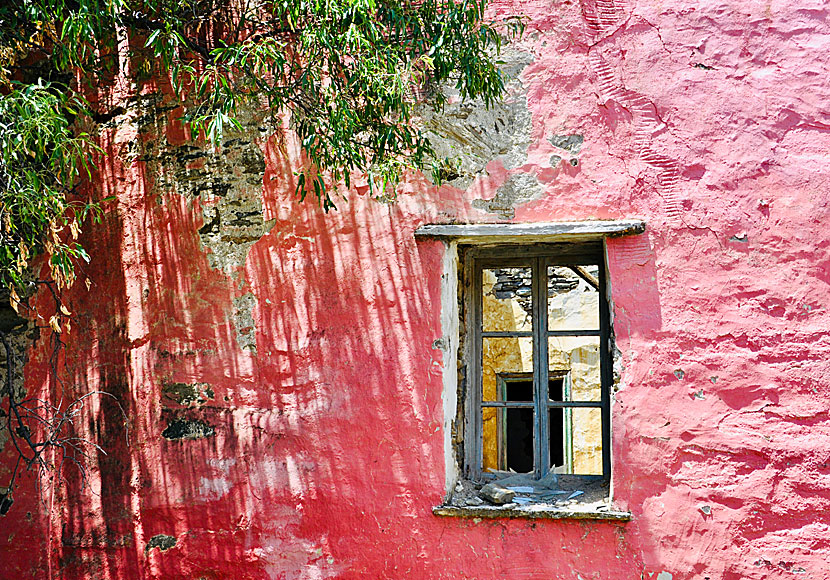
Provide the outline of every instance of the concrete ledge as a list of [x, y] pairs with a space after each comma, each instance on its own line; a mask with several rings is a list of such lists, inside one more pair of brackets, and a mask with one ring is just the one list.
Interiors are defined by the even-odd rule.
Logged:
[[562, 242], [597, 240], [608, 237], [615, 237], [644, 233], [647, 224], [642, 220], [632, 219], [630, 220], [608, 220], [536, 223], [504, 224], [434, 224], [421, 226], [416, 230], [415, 236], [421, 238], [451, 238], [461, 243]]
[[433, 507], [433, 515], [445, 517], [479, 518], [483, 519], [500, 518], [545, 519], [580, 520], [620, 521], [624, 522], [632, 519], [632, 513], [614, 510], [598, 510], [592, 507], [587, 509], [575, 505], [564, 507], [557, 507], [546, 504], [533, 504], [523, 505], [510, 504], [503, 506], [476, 506], [460, 507], [444, 505]]

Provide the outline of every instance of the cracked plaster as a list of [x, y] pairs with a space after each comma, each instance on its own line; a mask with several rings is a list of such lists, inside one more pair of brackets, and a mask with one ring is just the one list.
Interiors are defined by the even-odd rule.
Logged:
[[427, 107], [423, 107], [420, 114], [423, 126], [426, 131], [439, 159], [448, 159], [452, 174], [445, 180], [448, 184], [461, 189], [467, 189], [476, 178], [486, 173], [486, 166], [496, 159], [509, 169], [517, 168], [525, 163], [531, 139], [531, 116], [527, 104], [527, 94], [523, 91], [520, 79], [521, 71], [532, 61], [532, 55], [509, 47], [501, 56], [504, 64], [501, 70], [506, 79], [507, 97], [488, 110], [481, 101], [466, 102], [460, 100], [457, 90], [447, 87], [443, 89], [449, 100], [443, 110], [437, 112]]
[[[265, 206], [280, 216], [277, 235], [266, 235], [247, 251], [246, 280], [263, 300], [252, 313], [264, 357], [242, 357], [230, 319], [234, 297], [248, 292], [240, 278], [223, 285], [245, 259], [239, 253], [205, 273], [203, 249], [223, 243], [222, 224], [202, 242], [195, 230], [212, 221], [198, 193], [160, 199], [155, 213], [141, 204], [160, 178], [157, 160], [101, 175], [129, 210], [105, 251], [112, 254], [109, 293], [129, 307], [125, 331], [98, 297], [88, 300], [91, 339], [82, 352], [84, 381], [114, 370], [129, 378], [140, 445], [113, 452], [123, 469], [106, 473], [106, 493], [64, 503], [53, 522], [6, 518], [4, 533], [32, 539], [4, 544], [5, 573], [19, 579], [51, 566], [69, 580], [101, 570], [66, 524], [92, 517], [89, 530], [103, 530], [104, 513], [124, 532], [106, 551], [113, 577], [227, 577], [480, 578], [707, 579], [824, 577], [828, 559], [828, 382], [827, 235], [829, 221], [827, 76], [830, 35], [828, 9], [818, 2], [746, 2], [623, 3], [612, 0], [552, 3], [495, 1], [493, 15], [525, 13], [529, 31], [516, 50], [530, 55], [519, 76], [530, 123], [516, 122], [518, 147], [500, 163], [500, 141], [469, 148], [463, 180], [436, 191], [420, 180], [395, 204], [381, 207], [357, 196], [334, 215], [292, 203], [290, 160], [275, 148], [266, 154]], [[441, 318], [439, 273], [450, 258], [440, 241], [414, 241], [410, 233], [427, 221], [488, 221], [502, 216], [472, 209], [473, 201], [493, 199], [512, 174], [534, 175], [543, 191], [513, 207], [515, 222], [643, 217], [647, 233], [607, 242], [620, 380], [613, 404], [614, 499], [633, 514], [628, 524], [435, 518], [430, 511], [446, 494], [444, 472], [455, 468], [446, 452], [460, 434], [450, 432], [454, 400], [441, 401], [444, 372], [456, 363], [452, 335], [442, 338], [450, 353], [430, 348], [452, 324], [452, 309]], [[158, 387], [152, 381], [154, 346], [159, 344], [198, 375], [176, 381], [212, 383], [217, 399], [188, 413], [210, 415], [215, 436], [175, 444], [160, 437]], [[150, 565], [134, 557], [150, 536], [161, 532], [175, 534], [181, 544]], [[197, 499], [201, 478], [218, 478], [209, 462], [241, 459], [222, 473], [228, 492], [208, 503]], [[136, 271], [169, 286], [176, 299], [142, 303]], [[549, 138], [583, 134], [577, 167]], [[147, 253], [148, 225], [180, 253]], [[142, 146], [116, 118], [112, 122], [136, 160]], [[144, 119], [162, 133], [170, 120], [136, 111], [123, 119]], [[19, 493], [14, 506], [37, 506], [36, 493]], [[155, 335], [143, 325], [140, 309], [152, 310]], [[180, 171], [201, 171], [197, 156]], [[221, 205], [222, 187], [204, 196]]]

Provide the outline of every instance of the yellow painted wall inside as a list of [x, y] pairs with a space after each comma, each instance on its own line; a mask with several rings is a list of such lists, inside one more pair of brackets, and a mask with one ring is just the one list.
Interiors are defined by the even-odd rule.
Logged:
[[[571, 390], [570, 400], [600, 400], [599, 342], [597, 337], [552, 337], [549, 342], [549, 370], [554, 371], [568, 371]], [[484, 338], [482, 346], [482, 401], [499, 401], [498, 376], [510, 373], [533, 373], [532, 338]], [[571, 451], [573, 459], [573, 474], [602, 474], [601, 417], [599, 409], [578, 409], [571, 412]], [[588, 291], [588, 286], [581, 281], [574, 291], [550, 295], [548, 325], [551, 330], [598, 327], [598, 313], [597, 292]], [[492, 270], [484, 270], [482, 284], [483, 328], [487, 330], [531, 330], [531, 319], [517, 298], [499, 299], [492, 293], [496, 278]], [[499, 410], [486, 407], [483, 411], [483, 466], [485, 470], [499, 470]]]

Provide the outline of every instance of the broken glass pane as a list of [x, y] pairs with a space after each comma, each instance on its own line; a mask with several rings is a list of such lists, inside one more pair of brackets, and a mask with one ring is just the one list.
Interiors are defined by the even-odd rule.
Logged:
[[483, 417], [483, 466], [485, 471], [512, 471], [520, 473], [532, 472], [534, 468], [534, 410], [530, 408], [490, 408], [484, 407], [482, 411]]
[[[549, 352], [549, 372], [551, 379], [551, 386], [548, 398], [553, 401], [600, 401], [602, 391], [601, 387], [600, 362], [600, 338], [593, 336], [557, 336], [548, 338]], [[553, 382], [555, 377], [561, 377], [561, 387]]]
[[548, 266], [548, 330], [555, 331], [578, 330], [599, 330], [599, 320], [598, 265], [587, 265], [583, 266]]
[[583, 475], [602, 475], [602, 429], [601, 408], [567, 408], [565, 409], [551, 409], [549, 426], [551, 470], [557, 473]]
[[485, 268], [482, 272], [482, 327], [484, 331], [523, 331], [530, 332], [532, 328], [532, 269], [528, 267], [513, 267], [509, 268]]

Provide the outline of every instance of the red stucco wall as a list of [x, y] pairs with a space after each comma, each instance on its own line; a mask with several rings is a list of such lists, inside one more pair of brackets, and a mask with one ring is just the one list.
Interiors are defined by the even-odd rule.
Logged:
[[[0, 519], [0, 578], [360, 578], [659, 579], [830, 578], [830, 470], [828, 262], [830, 115], [830, 25], [822, 2], [554, 2], [495, 2], [494, 14], [524, 13], [529, 30], [516, 48], [527, 57], [516, 93], [530, 112], [530, 145], [517, 164], [493, 157], [487, 173], [464, 190], [411, 178], [396, 203], [385, 205], [353, 193], [331, 214], [293, 200], [296, 147], [263, 137], [254, 142], [266, 164], [261, 182], [250, 186], [261, 197], [264, 234], [224, 270], [211, 263], [200, 235], [209, 196], [187, 196], [165, 187], [154, 156], [130, 154], [138, 141], [184, 146], [171, 111], [157, 113], [162, 122], [148, 128], [127, 114], [116, 128], [101, 130], [105, 152], [95, 187], [118, 202], [86, 244], [94, 250], [90, 292], [77, 291], [69, 303], [77, 318], [66, 360], [69, 391], [103, 390], [116, 395], [129, 416], [129, 443], [116, 404], [106, 396], [86, 407], [82, 428], [100, 436], [109, 455], [94, 454], [87, 490], [78, 491], [76, 474], [67, 466], [69, 485], [34, 491], [34, 477], [25, 478], [11, 513]], [[514, 222], [641, 217], [649, 223], [646, 235], [609, 241], [608, 256], [621, 375], [613, 407], [614, 499], [635, 516], [630, 523], [450, 519], [431, 515], [445, 490], [441, 350], [441, 241], [416, 242], [412, 232], [423, 223], [495, 221], [500, 217], [479, 207], [515, 174], [538, 181], [538, 193], [516, 198]], [[198, 419], [215, 426], [215, 435], [195, 440], [166, 440], [161, 434], [173, 417]], [[214, 398], [186, 408], [161, 394], [170, 383], [209, 384]], [[32, 351], [27, 376], [32, 389], [44, 377], [45, 345]], [[548, 138], [566, 133], [585, 136], [578, 155], [556, 149]], [[177, 538], [171, 550], [145, 549], [158, 533]], [[242, 176], [242, 162], [229, 156], [226, 167]], [[253, 325], [236, 315], [246, 302]]]

